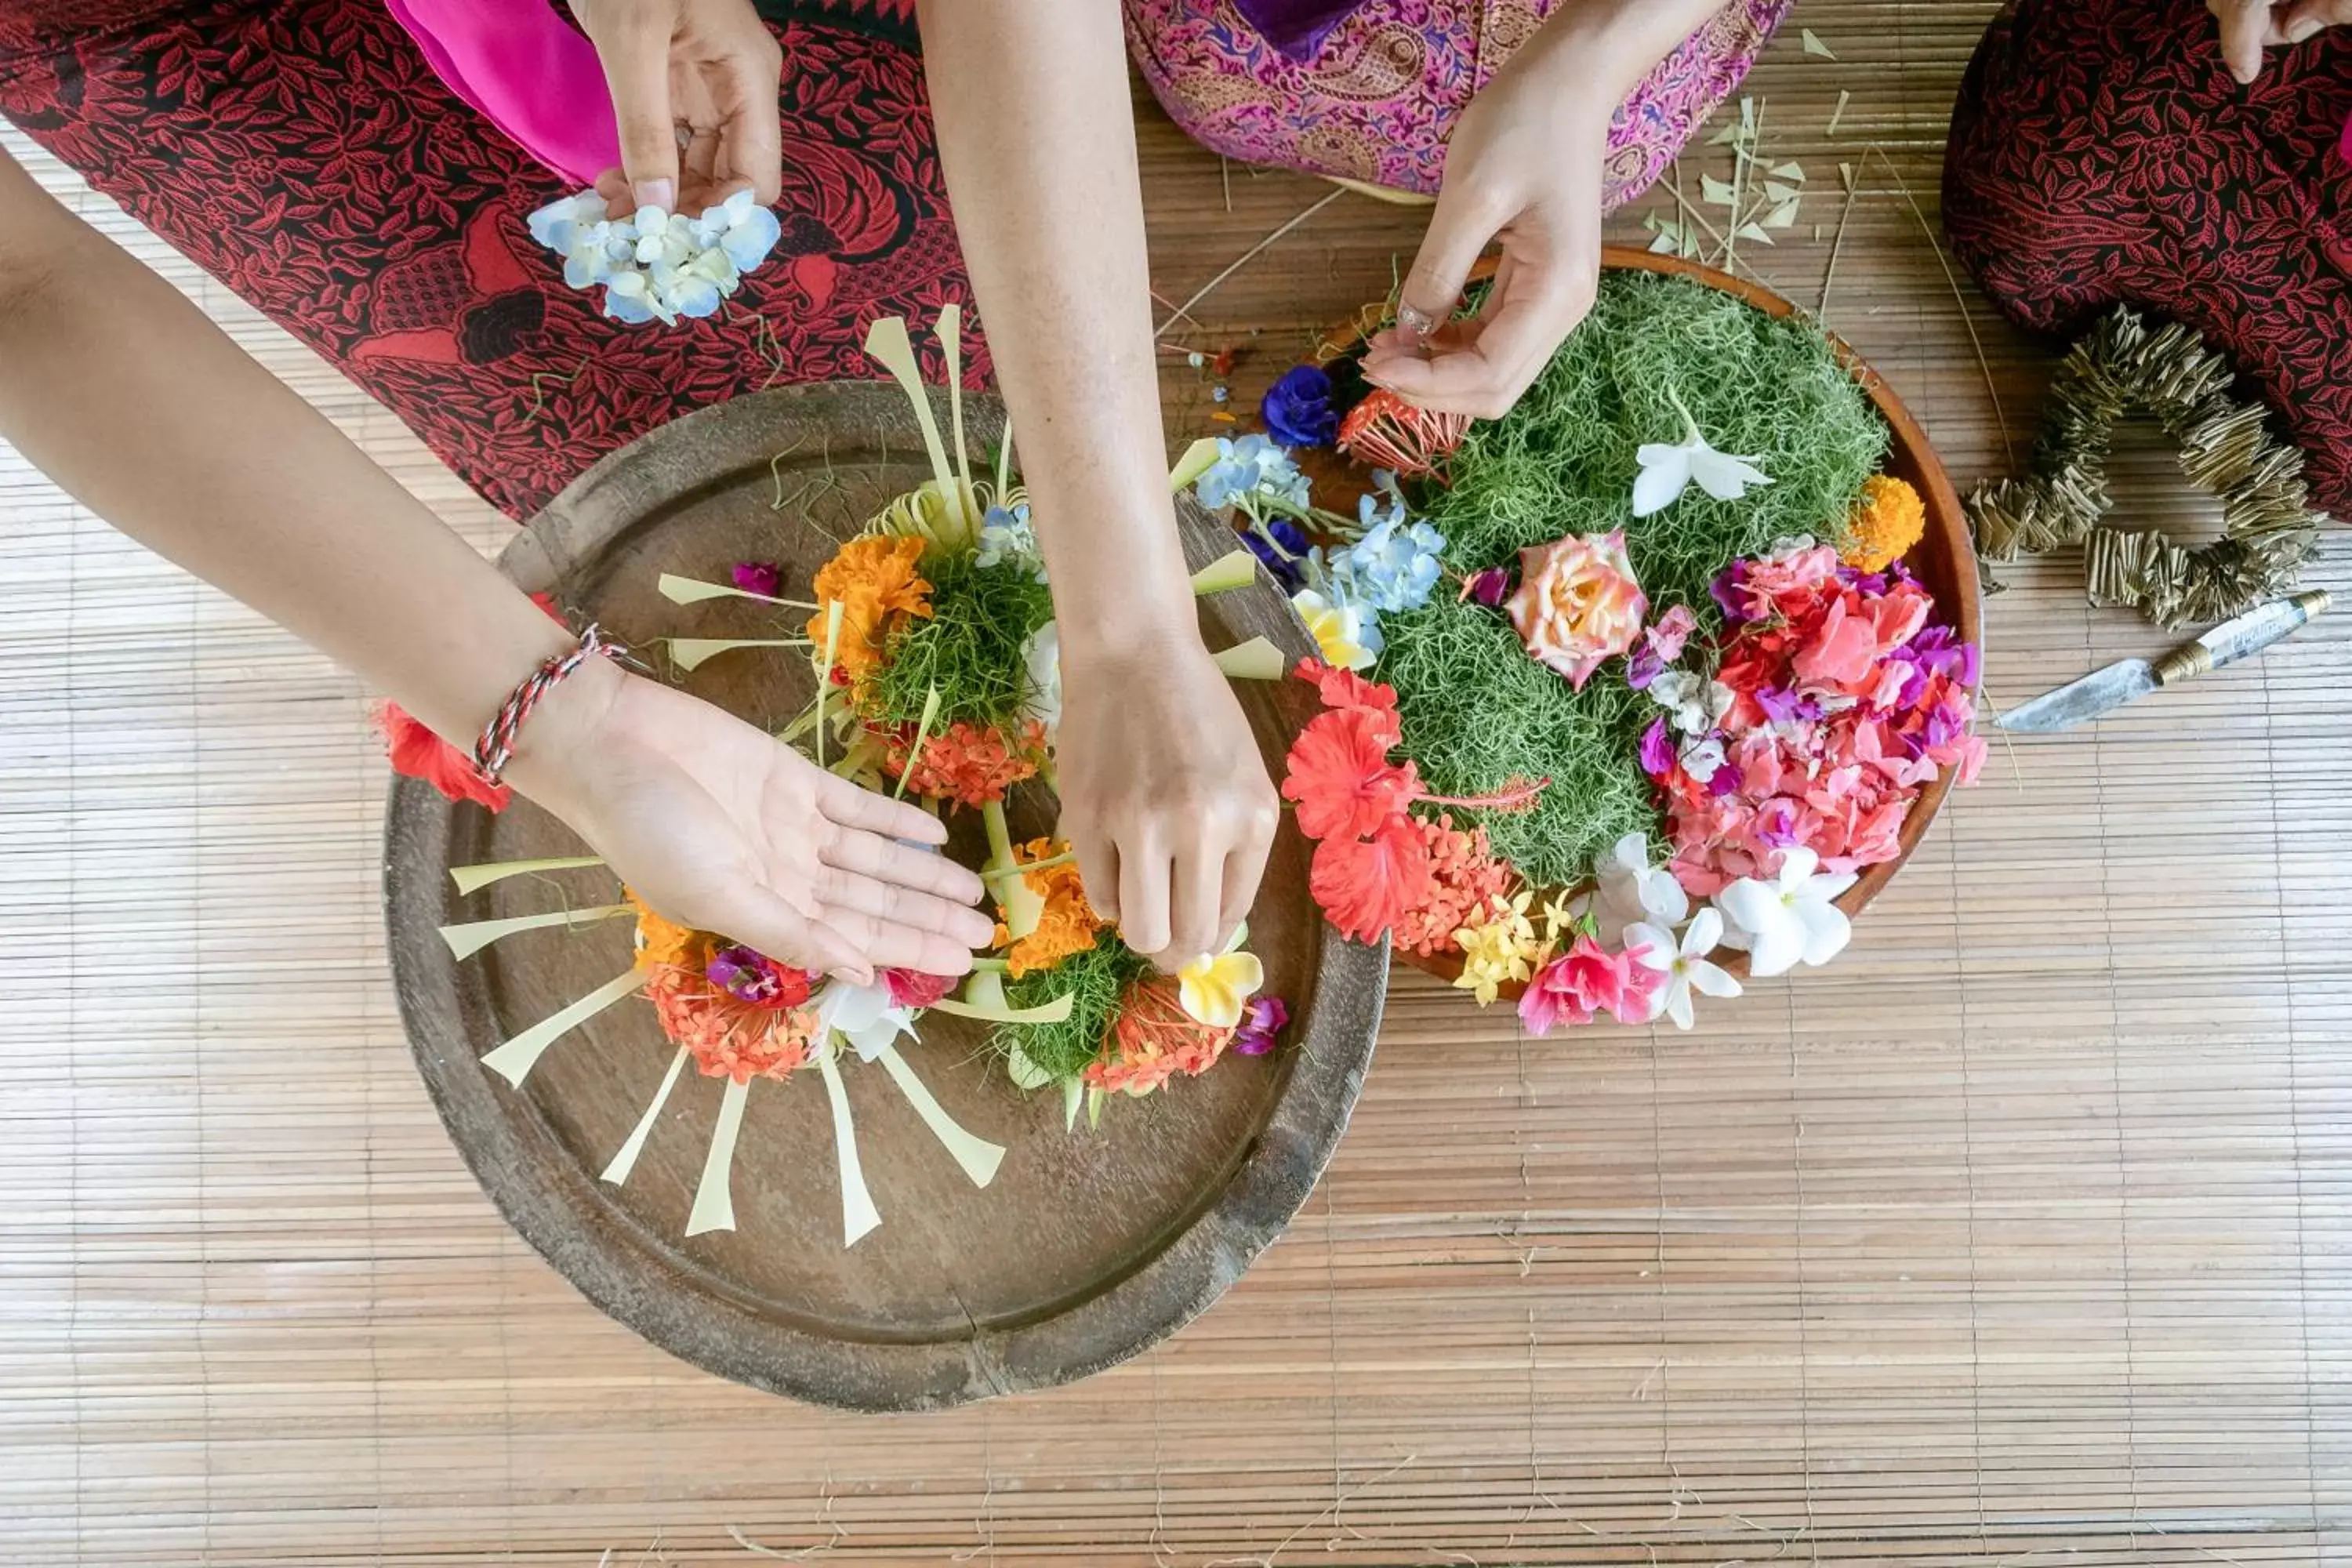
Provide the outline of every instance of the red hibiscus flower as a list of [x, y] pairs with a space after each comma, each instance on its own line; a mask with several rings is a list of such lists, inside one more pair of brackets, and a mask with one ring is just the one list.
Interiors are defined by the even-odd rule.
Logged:
[[512, 797], [508, 786], [487, 784], [476, 772], [471, 759], [393, 702], [385, 701], [376, 709], [375, 721], [385, 740], [389, 762], [396, 773], [425, 781], [450, 800], [478, 802], [494, 812], [504, 810]]
[[1379, 940], [1426, 898], [1431, 872], [1428, 853], [1423, 835], [1401, 813], [1385, 823], [1368, 839], [1329, 839], [1318, 846], [1310, 867], [1310, 892], [1340, 933], [1366, 942]]
[[1282, 795], [1297, 804], [1299, 829], [1312, 839], [1360, 838], [1402, 817], [1406, 806], [1420, 795], [1420, 781], [1412, 763], [1392, 765], [1387, 752], [1398, 741], [1394, 715], [1370, 709], [1349, 708], [1321, 713], [1303, 730], [1289, 752]]
[[1357, 708], [1393, 713], [1398, 700], [1393, 687], [1367, 681], [1354, 671], [1328, 665], [1317, 658], [1302, 658], [1293, 673], [1315, 686], [1325, 707], [1335, 710]]

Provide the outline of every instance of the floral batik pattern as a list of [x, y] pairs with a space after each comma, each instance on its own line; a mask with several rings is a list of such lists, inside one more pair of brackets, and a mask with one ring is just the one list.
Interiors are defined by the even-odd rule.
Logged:
[[[1438, 191], [1452, 129], [1473, 99], [1541, 25], [1558, 0], [1370, 0], [1333, 29], [1311, 60], [1294, 62], [1255, 32], [1227, 0], [1124, 0], [1131, 49], [1144, 78], [1172, 118], [1199, 142], [1227, 157], [1423, 194]], [[1792, 0], [1733, 0], [1646, 77], [1613, 116], [1604, 198], [1612, 209], [1647, 189], [1668, 166], [1691, 134], [1741, 81]]]
[[[678, 415], [769, 386], [872, 374], [860, 346], [866, 325], [884, 316], [928, 316], [970, 292], [945, 200], [919, 56], [891, 37], [904, 6], [809, 4], [782, 26], [784, 181], [776, 251], [717, 316], [651, 332], [603, 318], [593, 299], [569, 289], [527, 232], [526, 217], [566, 187], [448, 91], [379, 0], [0, 0], [0, 113], [383, 403], [467, 483], [511, 516], [525, 518], [596, 459]], [[984, 344], [967, 337], [972, 384], [988, 374]]]

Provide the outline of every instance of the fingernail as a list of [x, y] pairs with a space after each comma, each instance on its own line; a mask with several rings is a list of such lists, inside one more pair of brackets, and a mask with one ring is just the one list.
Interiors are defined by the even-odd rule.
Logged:
[[667, 213], [673, 209], [675, 198], [675, 183], [667, 178], [637, 182], [634, 187], [634, 195], [639, 207], [650, 205], [656, 207]]

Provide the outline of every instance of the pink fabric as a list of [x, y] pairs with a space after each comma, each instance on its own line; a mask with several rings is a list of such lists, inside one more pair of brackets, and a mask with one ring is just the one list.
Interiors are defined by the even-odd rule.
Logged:
[[[1252, 25], [1234, 0], [1124, 0], [1131, 51], [1145, 79], [1171, 117], [1197, 141], [1236, 160], [1360, 180], [1400, 190], [1433, 194], [1442, 181], [1447, 140], [1475, 95], [1557, 7], [1560, 0], [1363, 0], [1335, 24], [1307, 59], [1291, 58]], [[1604, 199], [1612, 208], [1651, 185], [1701, 122], [1735, 89], [1793, 0], [1731, 0], [1656, 68], [1619, 108], [1612, 130]], [[1313, 9], [1290, 0], [1284, 12]], [[1251, 10], [1267, 10], [1267, 0], [1252, 0]]]
[[605, 79], [593, 47], [558, 16], [548, 0], [385, 0], [390, 13], [412, 37], [441, 81], [541, 163], [583, 186], [620, 162], [618, 134]]

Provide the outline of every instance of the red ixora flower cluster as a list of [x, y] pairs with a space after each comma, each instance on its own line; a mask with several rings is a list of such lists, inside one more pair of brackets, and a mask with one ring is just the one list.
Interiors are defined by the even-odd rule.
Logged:
[[1717, 678], [1730, 698], [1705, 754], [1713, 766], [1701, 776], [1691, 765], [1701, 747], [1674, 751], [1661, 720], [1643, 741], [1643, 765], [1665, 790], [1674, 846], [1671, 870], [1691, 894], [1708, 897], [1742, 878], [1769, 879], [1789, 847], [1811, 847], [1826, 872], [1846, 872], [1896, 858], [1901, 827], [1921, 787], [1947, 766], [1972, 783], [1984, 759], [1984, 742], [1971, 733], [1979, 650], [1929, 620], [1934, 600], [1902, 567], [1876, 574], [1841, 565], [1832, 549], [1801, 543], [1763, 558], [1734, 563], [1711, 587], [1727, 624]]
[[[1016, 741], [996, 728], [960, 721], [926, 738], [907, 785], [913, 795], [950, 799], [975, 809], [1003, 799], [1012, 785], [1034, 776], [1048, 750], [1042, 724], [1028, 721]], [[908, 769], [908, 751], [915, 737], [914, 725], [896, 731], [876, 730], [885, 744], [884, 774], [894, 779]]]
[[1483, 833], [1464, 844], [1445, 818], [1435, 827], [1407, 811], [1415, 803], [1512, 809], [1532, 805], [1543, 784], [1519, 784], [1489, 800], [1449, 800], [1426, 794], [1412, 761], [1391, 762], [1390, 753], [1402, 741], [1395, 690], [1308, 658], [1294, 673], [1317, 687], [1326, 710], [1309, 721], [1291, 746], [1281, 794], [1297, 805], [1300, 831], [1318, 842], [1310, 866], [1310, 892], [1341, 934], [1370, 943], [1405, 926], [1423, 946], [1439, 903], [1453, 907], [1464, 887], [1507, 881], [1508, 869], [1488, 858], [1473, 867], [1470, 858], [1486, 854]]

